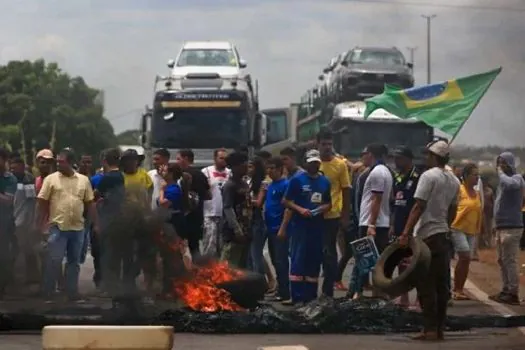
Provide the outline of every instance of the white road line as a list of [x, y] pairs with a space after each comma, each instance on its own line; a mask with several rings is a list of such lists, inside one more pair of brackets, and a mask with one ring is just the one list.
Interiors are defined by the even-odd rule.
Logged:
[[[508, 307], [502, 304], [496, 302], [489, 299], [488, 295], [468, 279], [465, 284], [465, 287], [469, 292], [473, 296], [482, 303], [490, 307], [502, 316], [506, 317], [507, 316], [517, 316], [518, 314]], [[525, 336], [525, 327], [518, 327], [517, 329]], [[452, 272], [452, 279], [454, 276]]]

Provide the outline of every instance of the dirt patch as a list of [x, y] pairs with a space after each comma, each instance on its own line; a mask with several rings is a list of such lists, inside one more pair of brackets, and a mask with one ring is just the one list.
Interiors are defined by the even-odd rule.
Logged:
[[[501, 280], [499, 266], [497, 262], [497, 254], [496, 249], [485, 249], [479, 251], [479, 261], [472, 261], [469, 273], [469, 279], [481, 289], [488, 294], [498, 293], [501, 288]], [[521, 284], [520, 293], [522, 297], [525, 297], [525, 251], [520, 251], [520, 278]]]

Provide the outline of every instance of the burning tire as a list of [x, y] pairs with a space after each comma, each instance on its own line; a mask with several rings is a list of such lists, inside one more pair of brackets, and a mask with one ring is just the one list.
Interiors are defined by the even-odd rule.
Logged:
[[[420, 279], [427, 273], [430, 264], [431, 256], [429, 248], [421, 239], [416, 238], [410, 240], [408, 247], [402, 247], [398, 242], [394, 242], [384, 250], [376, 264], [373, 274], [373, 285], [380, 290], [392, 297], [397, 297], [412, 290]], [[409, 256], [411, 259], [404, 272], [396, 277], [392, 278], [394, 271], [401, 261]]]
[[266, 279], [264, 275], [247, 271], [243, 271], [243, 276], [235, 280], [217, 284], [217, 287], [225, 290], [231, 295], [231, 299], [241, 307], [247, 309], [251, 309], [257, 307], [260, 301], [264, 299], [264, 295], [268, 287]]

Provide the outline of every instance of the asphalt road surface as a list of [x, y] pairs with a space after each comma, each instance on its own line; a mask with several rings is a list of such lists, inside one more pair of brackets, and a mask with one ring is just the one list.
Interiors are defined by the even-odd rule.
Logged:
[[[218, 349], [257, 349], [262, 346], [303, 345], [310, 349], [346, 350], [351, 349], [379, 349], [400, 350], [421, 349], [421, 343], [412, 341], [408, 334], [376, 335], [272, 335], [227, 335], [180, 334], [176, 333], [174, 349], [198, 350]], [[497, 328], [499, 329], [479, 329], [468, 332], [452, 332], [446, 334], [446, 341], [439, 343], [424, 344], [425, 349], [511, 349], [522, 350], [525, 346], [525, 330]], [[12, 350], [23, 350], [41, 349], [41, 337], [38, 332], [30, 333], [0, 333], [0, 348]], [[479, 301], [465, 301], [467, 302], [456, 303], [449, 309], [451, 314], [460, 315], [489, 313], [494, 314], [498, 313], [494, 308]], [[92, 263], [89, 258], [81, 272], [81, 289], [87, 294], [95, 293], [91, 282], [92, 270]], [[474, 290], [474, 294], [480, 297], [480, 290]], [[470, 285], [466, 287], [478, 289], [474, 286]], [[524, 309], [513, 309], [519, 312]], [[350, 266], [346, 274], [348, 278]], [[343, 296], [339, 291], [337, 296]], [[499, 313], [505, 313], [500, 308]], [[413, 300], [415, 295], [410, 295]]]

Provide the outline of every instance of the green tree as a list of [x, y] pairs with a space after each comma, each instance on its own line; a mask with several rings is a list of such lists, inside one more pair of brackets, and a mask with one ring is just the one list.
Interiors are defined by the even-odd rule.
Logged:
[[137, 145], [139, 142], [139, 137], [141, 133], [140, 131], [135, 129], [130, 129], [132, 130], [127, 130], [117, 135], [117, 141], [119, 145]]
[[100, 91], [89, 87], [81, 77], [71, 77], [60, 69], [56, 63], [47, 63], [41, 59], [34, 61], [11, 61], [0, 67], [0, 145], [19, 152], [31, 165], [36, 150], [45, 147], [49, 147], [56, 150], [66, 147], [72, 147], [78, 153], [84, 153], [96, 155], [104, 148], [115, 146], [117, 142], [111, 123], [103, 116], [103, 107], [99, 102]]

